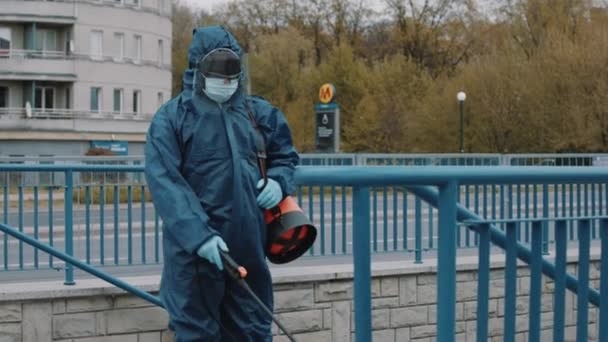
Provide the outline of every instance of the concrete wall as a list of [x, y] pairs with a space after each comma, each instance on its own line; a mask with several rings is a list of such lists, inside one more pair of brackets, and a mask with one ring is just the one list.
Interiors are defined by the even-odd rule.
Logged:
[[[97, 280], [80, 280], [75, 287], [64, 287], [60, 283], [0, 284], [0, 340], [6, 342], [28, 341], [81, 342], [149, 342], [164, 342], [173, 340], [166, 328], [168, 317], [163, 310], [119, 291]], [[352, 298], [352, 266], [328, 265], [328, 266], [273, 269], [275, 297], [275, 310], [279, 319], [300, 342], [353, 341], [354, 321]], [[436, 341], [436, 267], [431, 259], [424, 265], [408, 265], [409, 262], [387, 262], [374, 264], [372, 286], [373, 304], [373, 342]], [[457, 341], [475, 341], [476, 321], [477, 276], [475, 258], [461, 258], [458, 265], [456, 320]], [[504, 276], [502, 260], [493, 260], [490, 289], [489, 342], [503, 341]], [[528, 325], [529, 272], [527, 266], [519, 268], [517, 315], [517, 341], [526, 341]], [[542, 341], [551, 341], [553, 284], [545, 279], [542, 312]], [[568, 292], [566, 303], [567, 341], [575, 340], [575, 296]], [[159, 282], [158, 277], [124, 279], [148, 291], [157, 291]], [[589, 341], [597, 340], [598, 309], [591, 309], [590, 313]], [[591, 268], [592, 285], [596, 288], [599, 277], [598, 261]], [[286, 342], [287, 338], [278, 334], [277, 328], [273, 326], [274, 341]], [[591, 260], [597, 260], [599, 254], [594, 252]], [[575, 271], [575, 266], [570, 264], [570, 272]]]

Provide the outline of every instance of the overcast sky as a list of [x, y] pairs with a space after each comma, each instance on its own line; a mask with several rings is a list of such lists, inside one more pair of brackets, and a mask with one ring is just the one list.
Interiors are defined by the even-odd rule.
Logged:
[[[180, 0], [180, 1], [193, 7], [209, 10], [213, 9], [216, 6], [227, 3], [231, 0]], [[382, 8], [383, 0], [366, 0], [368, 4], [370, 4], [376, 9]]]

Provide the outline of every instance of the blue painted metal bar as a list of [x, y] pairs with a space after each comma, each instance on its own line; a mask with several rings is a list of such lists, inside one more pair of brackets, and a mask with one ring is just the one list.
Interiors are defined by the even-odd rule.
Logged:
[[[48, 213], [49, 227], [48, 232], [49, 230], [49, 244], [52, 248], [53, 244], [53, 227], [54, 223], [53, 210], [54, 203], [53, 194], [53, 188], [49, 185], [48, 192]], [[51, 253], [49, 256], [49, 267], [53, 269], [53, 257]]]
[[[309, 218], [310, 222], [314, 222], [314, 196], [313, 187], [309, 185], [308, 190], [308, 202], [309, 206], [308, 210]], [[313, 244], [310, 249], [310, 255], [314, 255], [315, 253], [315, 248]]]
[[105, 186], [101, 185], [99, 193], [100, 197], [99, 204], [100, 202], [100, 224], [99, 222], [100, 228], [100, 264], [103, 265], [105, 264]]
[[[425, 186], [408, 186], [408, 190], [417, 196], [434, 206], [438, 206], [439, 196], [436, 190], [431, 187]], [[463, 207], [458, 205], [457, 213], [459, 221], [478, 222], [486, 222], [483, 218]], [[504, 249], [506, 245], [506, 238], [505, 233], [492, 226], [490, 230], [490, 238], [494, 244]], [[532, 258], [532, 252], [522, 244], [518, 243], [516, 247], [518, 258], [530, 265]], [[552, 279], [555, 279], [555, 266], [542, 258], [542, 268], [543, 274]], [[579, 285], [577, 279], [568, 274], [566, 277], [566, 287], [574, 293], [578, 293]], [[599, 292], [594, 289], [589, 289], [588, 300], [594, 305], [599, 306], [600, 297]]]
[[[475, 209], [475, 213], [485, 218], [487, 218], [487, 216], [481, 212], [479, 208], [480, 204], [479, 197], [480, 196], [479, 185], [474, 186], [475, 191], [474, 204]], [[477, 234], [473, 234], [474, 240], [474, 245], [478, 247], [478, 240], [479, 238]]]
[[531, 247], [532, 253], [530, 267], [530, 281], [529, 320], [529, 341], [540, 341], [541, 313], [542, 283], [542, 221], [533, 221], [531, 227]]
[[438, 333], [437, 335], [438, 341], [454, 341], [455, 335], [455, 321], [456, 291], [454, 284], [456, 283], [456, 229], [455, 229], [457, 221], [456, 212], [456, 200], [458, 193], [458, 184], [455, 182], [450, 182], [439, 187], [439, 237], [438, 260], [439, 269], [437, 276], [437, 295], [438, 299], [437, 310]]
[[567, 189], [566, 184], [562, 184], [562, 216], [565, 217], [567, 216], [567, 195], [566, 197]]
[[[581, 194], [581, 184], [576, 184], [577, 191], [576, 196], [577, 203], [576, 207], [577, 217], [583, 216], [582, 215]], [[578, 233], [577, 236], [578, 238]]]
[[[3, 185], [3, 224], [8, 225], [9, 206], [8, 205], [9, 198], [8, 193], [9, 195], [9, 189], [7, 185]], [[4, 270], [8, 270], [8, 236], [5, 232], [3, 235], [3, 258]]]
[[142, 185], [140, 188], [140, 192], [141, 196], [140, 195], [141, 205], [141, 263], [146, 265], [146, 193], [145, 186]]
[[579, 258], [578, 267], [578, 278], [579, 290], [577, 298], [577, 341], [588, 341], [588, 299], [589, 287], [590, 237], [590, 221], [586, 219], [578, 221]]
[[526, 243], [530, 242], [530, 223], [528, 219], [530, 218], [530, 213], [529, 192], [529, 184], [525, 184], [524, 188], [525, 190], [525, 216], [526, 220], [525, 225], [525, 235], [524, 240]]
[[403, 189], [402, 193], [403, 219], [403, 248], [406, 252], [408, 249], [408, 236], [409, 238], [408, 231], [409, 212], [408, 203], [408, 193], [406, 189]]
[[373, 196], [372, 203], [373, 207], [372, 212], [373, 217], [372, 221], [373, 229], [372, 233], [373, 235], [373, 251], [376, 252], [378, 251], [378, 224], [377, 226], [378, 221], [377, 212], [378, 212], [377, 203], [378, 199], [377, 198], [377, 190], [376, 188], [372, 188], [372, 192]]
[[[506, 208], [506, 190], [505, 185], [501, 184], [499, 189], [500, 195], [500, 218], [505, 220], [506, 216], [505, 215], [509, 212]], [[506, 228], [506, 224], [503, 223], [500, 228], [504, 231]], [[509, 205], [510, 207], [511, 203], [509, 200]]]
[[331, 254], [334, 255], [336, 254], [336, 190], [335, 186], [332, 186], [331, 189], [331, 228], [330, 233], [331, 231]]
[[[34, 200], [33, 207], [34, 223], [33, 221], [34, 229], [34, 239], [39, 240], [39, 195], [38, 186], [34, 186], [33, 189]], [[39, 269], [39, 260], [38, 249], [34, 248], [34, 268]]]
[[383, 250], [384, 252], [388, 251], [388, 200], [387, 187], [385, 187], [387, 186], [383, 187]]
[[86, 252], [86, 259], [87, 265], [91, 263], [91, 231], [90, 208], [91, 197], [90, 190], [90, 186], [86, 184], [85, 189], [85, 230], [86, 248], [85, 246]]
[[347, 250], [347, 238], [346, 221], [347, 205], [346, 194], [347, 190], [345, 186], [341, 186], [342, 204], [342, 250], [343, 254], [346, 254]]
[[489, 233], [490, 225], [488, 224], [478, 225], [478, 230], [480, 237], [478, 269], [478, 287], [477, 310], [477, 341], [482, 342], [487, 342], [488, 338], [488, 323], [489, 311], [488, 307], [489, 295], [490, 254], [490, 242]]
[[[465, 186], [465, 207], [468, 208], [470, 207], [470, 188], [467, 184], [467, 186]], [[471, 247], [470, 240], [470, 236], [471, 234], [469, 229], [466, 229], [465, 232], [465, 246], [467, 247]]]
[[559, 342], [564, 341], [565, 317], [565, 308], [566, 282], [565, 278], [566, 274], [567, 252], [567, 222], [563, 220], [559, 220], [555, 222], [556, 257], [555, 264], [555, 282], [554, 301], [553, 342]]
[[491, 188], [491, 215], [492, 219], [496, 219], [497, 218], [496, 213], [497, 215], [496, 206], [496, 197], [497, 192], [496, 190], [497, 188], [495, 184], [492, 184], [490, 190]]
[[[24, 212], [23, 203], [24, 199], [23, 190], [23, 186], [19, 184], [18, 189], [18, 225], [19, 231], [23, 233], [24, 229]], [[19, 269], [23, 270], [24, 266], [23, 243], [21, 240], [18, 244], [19, 254]]]
[[[507, 215], [509, 219], [512, 219], [514, 217], [513, 214], [513, 204], [514, 206], [513, 199], [513, 186], [511, 185], [507, 185], [508, 189], [508, 202]], [[506, 226], [505, 224], [505, 228], [506, 230]]]
[[415, 200], [415, 263], [418, 264], [422, 263], [422, 215], [421, 202], [420, 198], [416, 197]]
[[[67, 255], [72, 257], [74, 255], [73, 240], [73, 171], [69, 168], [65, 173], [65, 184], [66, 182], [64, 199], [65, 231], [65, 252]], [[75, 285], [74, 278], [73, 267], [71, 263], [66, 263], [64, 285]]]
[[[521, 188], [519, 184], [517, 186], [517, 218], [520, 219], [522, 218], [521, 207]], [[518, 224], [516, 233], [517, 237], [517, 241], [522, 241], [521, 231], [522, 231], [520, 224], [519, 226]]]
[[[591, 216], [595, 216], [596, 214], [596, 184], [591, 184], [591, 212]], [[597, 239], [597, 233], [595, 221], [591, 221], [592, 230], [591, 234], [592, 234], [591, 238], [594, 240]], [[586, 200], [586, 204], [587, 206], [587, 202]]]
[[504, 342], [515, 342], [516, 324], [517, 272], [517, 230], [519, 223], [513, 222], [508, 222], [506, 225], [506, 234], [505, 247], [506, 255], [505, 278], [505, 287], [504, 322]]
[[133, 242], [132, 211], [132, 186], [128, 184], [127, 189], [127, 250], [128, 264], [132, 266], [133, 260]]
[[114, 264], [117, 265], [119, 264], [119, 233], [120, 235], [119, 228], [119, 211], [120, 191], [118, 186], [114, 184], [113, 189], [113, 219], [114, 227], [113, 225], [114, 233]]
[[432, 206], [427, 206], [428, 208], [428, 223], [429, 221], [428, 228], [428, 248], [433, 250], [434, 246], [434, 227], [433, 214], [433, 210]]
[[600, 342], [608, 342], [608, 296], [605, 295], [608, 293], [608, 219], [600, 219], [600, 226], [601, 250], [600, 279], [600, 293], [604, 295], [600, 300], [599, 329], [599, 336]]
[[325, 221], [325, 189], [322, 185], [320, 188], [319, 195], [319, 202], [320, 202], [319, 206], [320, 228], [320, 255], [325, 255], [326, 236]]
[[[392, 190], [393, 198], [393, 202], [392, 206], [393, 210], [393, 251], [397, 251], [398, 249], [398, 191], [396, 187], [393, 187]], [[408, 218], [404, 217], [404, 221]]]
[[[543, 221], [542, 235], [543, 247], [542, 245], [543, 255], [549, 255], [549, 226], [547, 221]], [[542, 212], [545, 219], [549, 217], [549, 188], [547, 184], [543, 184], [542, 194], [543, 196], [543, 207]], [[553, 204], [557, 206], [557, 203]]]
[[366, 187], [354, 187], [353, 196], [353, 238], [354, 272], [354, 297], [355, 319], [355, 342], [368, 342], [372, 340], [371, 301], [371, 255], [369, 238], [370, 234], [370, 189]]
[[162, 303], [159, 298], [132, 286], [126, 283], [79, 260], [69, 255], [36, 240], [24, 234], [19, 232], [13, 228], [3, 224], [0, 224], [0, 230], [32, 246], [56, 257], [66, 262], [67, 264], [75, 266], [126, 291], [133, 294], [158, 306], [163, 307]]

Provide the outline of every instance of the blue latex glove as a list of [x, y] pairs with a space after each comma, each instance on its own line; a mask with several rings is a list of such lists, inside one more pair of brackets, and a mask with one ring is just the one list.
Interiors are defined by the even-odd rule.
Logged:
[[201, 257], [216, 265], [220, 271], [223, 270], [223, 264], [220, 256], [219, 249], [227, 252], [228, 250], [227, 246], [224, 241], [220, 236], [215, 235], [208, 240], [198, 249], [197, 254]]
[[[268, 182], [266, 186], [257, 197], [257, 204], [261, 207], [265, 209], [269, 209], [274, 207], [279, 204], [283, 196], [281, 188], [278, 182], [272, 179], [268, 178]], [[261, 189], [264, 183], [264, 179], [261, 179], [257, 184], [257, 189]]]

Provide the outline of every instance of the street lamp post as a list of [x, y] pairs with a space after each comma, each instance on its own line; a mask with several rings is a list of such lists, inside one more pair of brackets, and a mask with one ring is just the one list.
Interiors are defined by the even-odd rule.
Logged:
[[463, 134], [464, 124], [464, 112], [463, 114], [464, 106], [464, 102], [466, 99], [466, 93], [461, 91], [457, 95], [457, 99], [459, 103], [460, 117], [460, 153], [464, 153], [464, 138]]

